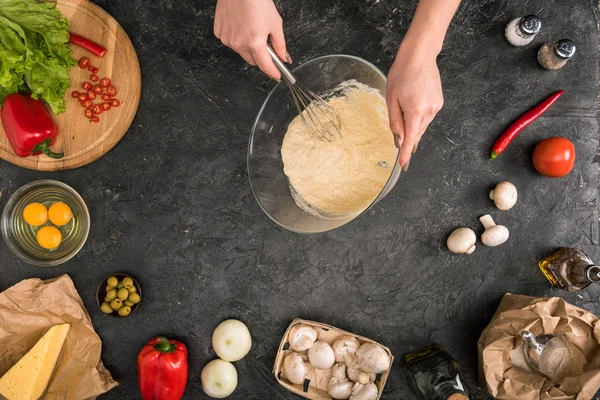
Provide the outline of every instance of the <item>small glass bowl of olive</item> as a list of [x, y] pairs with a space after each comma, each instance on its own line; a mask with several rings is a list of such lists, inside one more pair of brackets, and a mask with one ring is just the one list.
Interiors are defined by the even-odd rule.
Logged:
[[142, 298], [141, 288], [138, 282], [130, 275], [123, 273], [116, 273], [109, 276], [102, 281], [98, 287], [97, 292], [97, 302], [102, 312], [108, 315], [118, 317], [127, 317], [138, 308]]

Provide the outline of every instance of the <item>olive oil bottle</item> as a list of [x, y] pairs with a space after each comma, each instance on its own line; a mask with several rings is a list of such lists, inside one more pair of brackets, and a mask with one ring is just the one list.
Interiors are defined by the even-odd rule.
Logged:
[[553, 286], [559, 288], [572, 292], [578, 291], [586, 287], [591, 283], [600, 283], [600, 267], [596, 265], [583, 251], [571, 248], [560, 248], [551, 255], [541, 260], [538, 264], [543, 273]]
[[460, 364], [449, 355], [440, 345], [435, 344], [406, 354], [402, 357], [402, 363], [409, 381], [411, 388], [419, 400], [469, 400], [469, 393], [467, 384]]

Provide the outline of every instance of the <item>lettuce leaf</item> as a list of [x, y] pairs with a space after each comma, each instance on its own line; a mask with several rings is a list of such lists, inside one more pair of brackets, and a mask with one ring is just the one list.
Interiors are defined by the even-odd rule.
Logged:
[[0, 103], [10, 93], [27, 91], [31, 93], [33, 98], [41, 99], [48, 103], [54, 113], [57, 114], [65, 111], [65, 102], [63, 98], [66, 90], [70, 87], [68, 74], [70, 66], [77, 65], [68, 46], [69, 34], [69, 23], [56, 8], [54, 2], [39, 2], [35, 0], [0, 0]]

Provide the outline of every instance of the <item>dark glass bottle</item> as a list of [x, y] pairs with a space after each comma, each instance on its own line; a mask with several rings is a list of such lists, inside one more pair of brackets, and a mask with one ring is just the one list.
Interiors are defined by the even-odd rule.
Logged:
[[560, 248], [550, 256], [543, 259], [538, 263], [539, 267], [553, 286], [572, 292], [578, 291], [586, 287], [591, 283], [596, 283], [600, 282], [600, 267], [596, 265], [583, 251], [571, 248]]
[[408, 378], [411, 388], [419, 400], [469, 400], [469, 393], [467, 384], [460, 364], [449, 355], [440, 345], [435, 344], [406, 354], [402, 357], [402, 363]]

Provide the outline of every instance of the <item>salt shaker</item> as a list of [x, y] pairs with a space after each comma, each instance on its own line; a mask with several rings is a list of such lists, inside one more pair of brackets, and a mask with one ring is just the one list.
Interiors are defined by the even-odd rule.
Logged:
[[548, 42], [541, 46], [537, 56], [539, 64], [544, 68], [548, 70], [557, 70], [563, 67], [567, 62], [575, 54], [576, 48], [575, 44], [570, 39], [562, 39], [555, 42]]
[[541, 20], [535, 15], [529, 15], [514, 19], [507, 24], [505, 31], [505, 35], [508, 42], [514, 46], [524, 46], [530, 43], [541, 28]]

